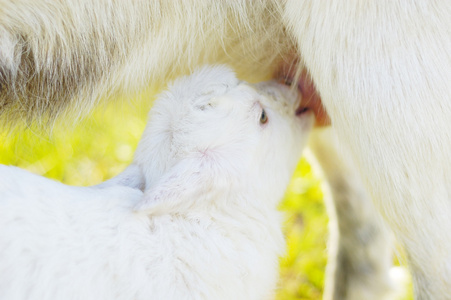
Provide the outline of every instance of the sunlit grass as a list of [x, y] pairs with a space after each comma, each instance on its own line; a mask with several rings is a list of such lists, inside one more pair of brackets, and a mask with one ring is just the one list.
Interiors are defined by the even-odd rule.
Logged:
[[[133, 154], [145, 125], [149, 103], [143, 105], [127, 102], [123, 104], [115, 103], [105, 107], [100, 107], [87, 118], [73, 128], [57, 126], [51, 134], [29, 130], [16, 132], [12, 134], [0, 133], [0, 164], [15, 165], [41, 175], [72, 185], [84, 186], [97, 184], [119, 173], [131, 162]], [[324, 282], [324, 273], [326, 262], [327, 219], [318, 180], [312, 175], [309, 165], [303, 160], [299, 164], [285, 197], [280, 206], [286, 216], [284, 228], [287, 239], [287, 255], [280, 260], [280, 280], [277, 299], [321, 299]]]

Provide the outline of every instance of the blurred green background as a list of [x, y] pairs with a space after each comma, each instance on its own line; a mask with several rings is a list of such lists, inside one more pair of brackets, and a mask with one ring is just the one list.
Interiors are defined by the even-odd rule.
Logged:
[[[14, 165], [70, 185], [86, 186], [97, 184], [116, 175], [129, 164], [146, 123], [146, 117], [152, 101], [135, 101], [119, 100], [107, 105], [100, 106], [87, 117], [74, 125], [56, 124], [52, 129], [36, 130], [32, 128], [11, 131], [7, 130], [0, 131], [0, 164]], [[328, 234], [327, 225], [328, 220], [323, 203], [319, 180], [314, 177], [306, 160], [301, 160], [280, 206], [285, 215], [284, 229], [287, 240], [287, 255], [280, 260], [280, 281], [276, 299], [321, 299], [324, 282], [324, 273], [327, 260], [326, 242]], [[152, 99], [155, 91], [140, 97], [146, 99]], [[64, 123], [65, 119], [58, 122]]]

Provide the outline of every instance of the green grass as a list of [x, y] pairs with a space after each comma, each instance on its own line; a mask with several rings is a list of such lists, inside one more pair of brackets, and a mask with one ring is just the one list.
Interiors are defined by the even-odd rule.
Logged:
[[[28, 130], [11, 133], [0, 132], [0, 164], [15, 165], [41, 175], [72, 185], [86, 186], [99, 183], [117, 174], [129, 164], [146, 123], [146, 119], [149, 103], [140, 105], [127, 102], [123, 104], [115, 103], [105, 107], [100, 107], [74, 128], [63, 128], [57, 125], [52, 134]], [[287, 255], [280, 260], [280, 280], [277, 299], [321, 299], [324, 282], [324, 272], [327, 260], [326, 247], [328, 220], [323, 203], [319, 182], [313, 175], [307, 162], [302, 160], [298, 166], [280, 208], [285, 214], [284, 230], [287, 238]]]

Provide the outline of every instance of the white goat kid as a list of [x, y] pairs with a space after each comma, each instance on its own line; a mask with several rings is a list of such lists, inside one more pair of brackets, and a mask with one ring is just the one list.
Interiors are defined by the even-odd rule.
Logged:
[[0, 198], [0, 299], [264, 299], [271, 296], [277, 280], [278, 258], [283, 252], [284, 244], [277, 204], [282, 197], [313, 123], [313, 113], [296, 112], [298, 95], [288, 88], [275, 82], [262, 83], [253, 86], [238, 80], [233, 72], [222, 66], [200, 69], [191, 76], [177, 80], [155, 103], [132, 165], [119, 176], [96, 187], [72, 187], [35, 175], [14, 167], [1, 166]]

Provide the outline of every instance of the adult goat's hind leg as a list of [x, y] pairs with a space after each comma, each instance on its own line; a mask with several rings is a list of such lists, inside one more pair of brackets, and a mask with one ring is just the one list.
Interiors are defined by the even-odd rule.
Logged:
[[451, 75], [451, 24], [450, 19], [451, 7], [447, 1], [415, 1], [413, 6], [401, 1], [341, 1], [339, 5], [328, 1], [287, 1], [285, 18], [287, 26], [299, 45], [299, 52], [321, 96], [324, 105], [340, 140], [349, 150], [375, 206], [382, 215], [405, 250], [412, 274], [417, 299], [448, 299], [451, 292], [451, 199], [451, 156], [449, 150], [451, 146], [451, 86], [449, 82]]
[[355, 168], [351, 159], [346, 152], [341, 150], [331, 129], [316, 129], [311, 137], [310, 146], [315, 155], [309, 160], [319, 165], [314, 168], [322, 178], [326, 205], [330, 220], [329, 225], [330, 237], [328, 247], [329, 254], [324, 295], [324, 299], [373, 300], [387, 299], [385, 297], [391, 295], [392, 287], [389, 276], [389, 272], [392, 264], [392, 236], [374, 207], [369, 196], [364, 188], [359, 175]]

